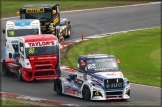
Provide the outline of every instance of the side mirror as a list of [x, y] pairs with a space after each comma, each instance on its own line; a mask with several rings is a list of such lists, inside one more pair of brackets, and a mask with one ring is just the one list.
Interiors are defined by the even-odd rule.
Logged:
[[17, 12], [17, 15], [20, 16], [20, 12]]
[[5, 30], [3, 28], [2, 32], [5, 33]]
[[120, 62], [120, 60], [118, 58], [117, 61], [118, 65]]
[[20, 51], [24, 51], [24, 48], [22, 47], [20, 47]]
[[52, 14], [56, 14], [56, 10], [54, 10], [53, 9]]
[[12, 53], [9, 53], [9, 58], [12, 58]]
[[82, 66], [85, 66], [86, 64], [83, 60], [81, 63]]

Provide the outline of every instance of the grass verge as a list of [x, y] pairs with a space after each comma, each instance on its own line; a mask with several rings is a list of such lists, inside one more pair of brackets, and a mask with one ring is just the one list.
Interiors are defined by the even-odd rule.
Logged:
[[[49, 103], [41, 102], [36, 101], [26, 100], [19, 98], [18, 99], [13, 97], [2, 97], [1, 102], [0, 105], [1, 103], [1, 107], [67, 107], [63, 105]], [[2, 100], [3, 99], [5, 98], [5, 100]]]
[[70, 10], [85, 9], [93, 8], [106, 7], [119, 6], [124, 5], [128, 5], [141, 3], [152, 2], [161, 1], [159, 0], [121, 0], [123, 1], [119, 0], [85, 0], [87, 1], [81, 0], [59, 0], [55, 1], [49, 0], [19, 0], [14, 1], [10, 0], [2, 0], [1, 3], [1, 16], [2, 18], [6, 17], [10, 17], [18, 15], [15, 13], [20, 10], [19, 9], [19, 8], [24, 5], [29, 4], [59, 4], [60, 6], [60, 11]]
[[115, 34], [112, 36], [108, 36], [101, 38], [88, 40], [77, 44], [68, 50], [63, 59], [62, 57], [62, 63], [72, 68], [76, 69], [77, 65], [77, 60], [78, 56], [83, 54], [98, 53], [113, 54], [118, 58], [119, 58], [121, 62], [119, 65], [120, 69], [124, 74], [131, 82], [149, 85], [156, 86], [160, 87], [161, 77], [161, 48], [161, 42], [160, 44], [161, 36], [160, 38], [161, 33], [161, 29], [159, 28], [156, 28], [152, 29], [142, 30], [136, 31], [132, 31], [127, 33]]

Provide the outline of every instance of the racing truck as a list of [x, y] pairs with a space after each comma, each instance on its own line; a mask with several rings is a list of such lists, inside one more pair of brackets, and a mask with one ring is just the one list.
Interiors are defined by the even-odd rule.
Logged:
[[25, 5], [21, 7], [17, 13], [20, 17], [20, 19], [39, 19], [41, 24], [41, 30], [42, 34], [53, 34], [58, 37], [59, 41], [60, 40], [64, 37], [65, 37], [69, 38], [71, 34], [71, 29], [70, 20], [67, 18], [60, 18], [59, 4], [28, 4], [30, 5]]
[[22, 36], [18, 38], [18, 52], [19, 54], [15, 56], [14, 57], [12, 53], [9, 53], [9, 58], [7, 58], [3, 59], [2, 66], [2, 70], [4, 75], [7, 75], [11, 73], [16, 75], [18, 79], [18, 80], [22, 81], [22, 80], [26, 81], [41, 80], [53, 79], [61, 76], [60, 63], [60, 56], [59, 43], [57, 37], [52, 35], [53, 34], [41, 34], [39, 35], [32, 35]]
[[54, 80], [54, 92], [55, 92], [59, 95], [63, 95], [61, 94], [82, 98], [85, 100], [118, 100], [126, 100], [130, 98], [130, 83], [128, 79], [124, 77], [122, 72], [119, 69], [118, 65], [120, 62], [121, 61], [114, 56], [115, 55], [107, 54], [90, 54], [86, 55], [80, 55], [78, 58], [78, 69], [76, 74], [69, 74], [69, 77], [59, 77]]
[[39, 34], [41, 34], [40, 21], [36, 19], [18, 19], [16, 20], [8, 20], [6, 23], [6, 29], [4, 29], [2, 30], [5, 35], [5, 38], [6, 42], [5, 40], [4, 53], [4, 58], [9, 58], [9, 53], [10, 53], [14, 56], [18, 55], [18, 37], [26, 35]]

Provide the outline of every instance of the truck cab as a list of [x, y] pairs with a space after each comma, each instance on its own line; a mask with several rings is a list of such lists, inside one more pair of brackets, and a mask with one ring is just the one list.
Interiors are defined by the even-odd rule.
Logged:
[[54, 83], [54, 91], [59, 95], [63, 94], [77, 97], [82, 98], [85, 100], [118, 100], [125, 100], [130, 98], [130, 84], [128, 79], [124, 77], [122, 72], [120, 70], [118, 65], [120, 62], [114, 55], [106, 54], [90, 54], [88, 55], [80, 55], [78, 58], [78, 70], [76, 74], [70, 74], [69, 77], [66, 78], [62, 77], [56, 79]]
[[5, 42], [4, 53], [4, 58], [9, 58], [9, 53], [12, 53], [13, 56], [12, 57], [16, 56], [18, 53], [18, 37], [24, 36], [25, 35], [40, 34], [41, 34], [40, 21], [36, 19], [25, 19], [21, 20], [19, 19], [17, 20], [10, 20], [6, 22], [6, 29], [3, 29], [3, 33], [5, 34], [6, 44]]
[[[53, 79], [57, 77], [61, 76], [60, 65], [60, 56], [59, 43], [57, 37], [56, 37], [51, 34], [42, 34], [40, 35], [31, 35], [23, 36], [18, 38], [18, 56], [14, 58], [10, 57], [3, 60], [3, 72], [6, 74], [10, 72], [10, 73], [14, 73], [18, 75], [18, 79], [20, 80], [31, 81], [36, 80]], [[9, 53], [10, 56], [12, 56], [12, 53]], [[6, 70], [7, 68], [7, 72]]]
[[20, 17], [20, 19], [36, 19], [40, 20], [41, 25], [39, 26], [41, 26], [41, 30], [42, 34], [53, 34], [59, 38], [57, 39], [62, 39], [64, 37], [70, 37], [71, 33], [71, 31], [70, 20], [66, 18], [60, 18], [60, 16], [59, 5], [57, 4], [28, 4], [30, 5], [25, 5], [21, 7], [17, 13]]

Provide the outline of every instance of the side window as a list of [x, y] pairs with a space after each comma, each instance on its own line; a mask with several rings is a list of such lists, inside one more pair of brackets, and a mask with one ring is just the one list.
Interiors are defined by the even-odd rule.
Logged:
[[79, 69], [83, 71], [85, 71], [86, 62], [82, 59], [80, 59], [79, 62]]
[[24, 49], [24, 44], [20, 42], [19, 44], [20, 48], [20, 51], [24, 56], [24, 50], [23, 50], [21, 50], [21, 47], [23, 47], [23, 49]]

